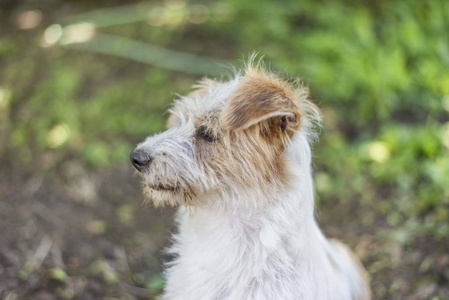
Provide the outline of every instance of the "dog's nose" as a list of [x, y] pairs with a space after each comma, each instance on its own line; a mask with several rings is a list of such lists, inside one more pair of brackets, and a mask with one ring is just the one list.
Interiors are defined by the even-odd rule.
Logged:
[[137, 149], [133, 151], [132, 151], [130, 155], [130, 158], [131, 162], [136, 169], [140, 172], [144, 169], [143, 168], [149, 164], [150, 164], [151, 160], [152, 160], [149, 154], [147, 153], [142, 150]]

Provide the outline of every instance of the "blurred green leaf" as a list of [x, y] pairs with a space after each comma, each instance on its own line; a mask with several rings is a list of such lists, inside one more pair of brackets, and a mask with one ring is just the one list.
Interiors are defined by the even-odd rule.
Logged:
[[161, 292], [165, 284], [165, 280], [163, 276], [161, 275], [157, 275], [150, 277], [147, 283], [146, 287], [151, 291], [154, 293], [156, 293]]
[[64, 270], [60, 268], [51, 268], [49, 272], [49, 277], [52, 279], [63, 282], [66, 282], [68, 278], [68, 276]]

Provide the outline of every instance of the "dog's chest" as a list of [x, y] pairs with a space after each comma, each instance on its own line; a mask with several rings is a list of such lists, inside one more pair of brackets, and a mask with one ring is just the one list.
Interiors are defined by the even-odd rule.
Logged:
[[290, 233], [286, 227], [278, 228], [274, 225], [263, 222], [247, 222], [243, 220], [220, 220], [218, 216], [213, 216], [215, 222], [210, 221], [208, 215], [198, 215], [193, 219], [184, 219], [181, 223], [180, 232], [177, 237], [173, 249], [179, 256], [167, 271], [167, 279], [166, 298], [171, 299], [295, 299], [303, 298], [310, 289], [311, 284], [305, 275], [308, 266], [301, 263], [301, 258], [296, 243], [299, 238], [298, 232]]

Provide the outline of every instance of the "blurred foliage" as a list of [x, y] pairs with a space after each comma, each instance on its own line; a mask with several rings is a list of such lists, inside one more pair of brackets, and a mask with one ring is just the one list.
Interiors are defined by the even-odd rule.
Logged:
[[[311, 1], [253, 1], [226, 0], [205, 5], [172, 0], [75, 15], [65, 19], [53, 19], [52, 23], [89, 22], [96, 25], [96, 36], [124, 37], [175, 51], [164, 57], [149, 61], [134, 51], [115, 53], [117, 57], [91, 53], [70, 49], [74, 47], [92, 52], [103, 52], [116, 46], [112, 39], [103, 42], [101, 51], [93, 43], [79, 44], [70, 43], [43, 47], [44, 25], [17, 36], [14, 30], [0, 36], [0, 154], [19, 165], [43, 168], [69, 158], [77, 157], [94, 168], [115, 165], [126, 161], [133, 144], [149, 134], [163, 129], [167, 111], [176, 91], [184, 95], [198, 77], [190, 75], [179, 66], [180, 72], [169, 71], [155, 61], [177, 59], [169, 55], [194, 54], [198, 57], [214, 57], [221, 60], [234, 60], [255, 51], [265, 55], [272, 68], [294, 76], [300, 75], [324, 113], [324, 127], [319, 144], [315, 146], [316, 182], [319, 206], [352, 203], [363, 211], [363, 229], [370, 228], [370, 233], [387, 241], [385, 254], [399, 247], [406, 252], [420, 246], [423, 238], [435, 253], [446, 253], [449, 246], [449, 3], [445, 0], [415, 1]], [[372, 288], [378, 298], [398, 298], [400, 284], [378, 276], [392, 271], [390, 256], [379, 255], [375, 261], [368, 261], [368, 270], [374, 279]], [[437, 274], [427, 265], [438, 265], [437, 255], [421, 266], [419, 278], [412, 282], [413, 291], [429, 281], [449, 285], [449, 275], [445, 270]], [[110, 278], [107, 264], [100, 263], [92, 268], [104, 275], [106, 281], [115, 280], [115, 274]], [[158, 291], [164, 282], [157, 276], [148, 281], [148, 289]], [[132, 208], [124, 206], [117, 214], [124, 223], [129, 220]], [[131, 62], [119, 56], [148, 64]]]

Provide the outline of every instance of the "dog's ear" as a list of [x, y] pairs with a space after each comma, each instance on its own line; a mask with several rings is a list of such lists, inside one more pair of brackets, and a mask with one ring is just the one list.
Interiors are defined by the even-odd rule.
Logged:
[[221, 115], [221, 123], [227, 130], [243, 130], [257, 124], [262, 124], [267, 125], [273, 130], [286, 132], [290, 135], [301, 128], [301, 110], [297, 98], [297, 92], [292, 89], [288, 83], [272, 75], [258, 69], [249, 69], [241, 79], [236, 91], [232, 94]]

